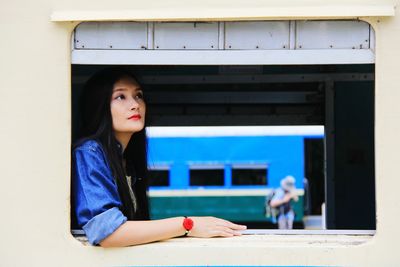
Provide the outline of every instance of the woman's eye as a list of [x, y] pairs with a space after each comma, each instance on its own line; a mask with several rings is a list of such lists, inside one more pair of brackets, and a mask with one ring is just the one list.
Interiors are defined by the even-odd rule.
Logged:
[[125, 99], [125, 96], [123, 95], [118, 95], [118, 96], [114, 98], [117, 100], [121, 100]]
[[143, 93], [140, 93], [140, 92], [136, 94], [135, 98], [138, 99], [143, 99], [144, 98]]

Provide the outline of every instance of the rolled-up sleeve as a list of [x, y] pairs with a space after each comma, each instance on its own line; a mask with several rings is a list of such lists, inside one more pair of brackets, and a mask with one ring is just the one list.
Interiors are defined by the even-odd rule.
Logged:
[[123, 214], [120, 209], [122, 205], [117, 188], [101, 146], [96, 141], [88, 141], [73, 151], [73, 162], [74, 166], [73, 181], [73, 185], [74, 209], [78, 226], [84, 230], [89, 242], [94, 245], [98, 244], [128, 220]]

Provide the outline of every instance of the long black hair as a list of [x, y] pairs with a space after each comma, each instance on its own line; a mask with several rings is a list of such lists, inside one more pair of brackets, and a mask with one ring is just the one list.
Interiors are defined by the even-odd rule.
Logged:
[[[146, 132], [145, 127], [140, 131], [133, 134], [123, 154], [120, 145], [114, 135], [110, 105], [114, 84], [123, 78], [129, 77], [138, 82], [137, 78], [126, 68], [120, 67], [111, 67], [102, 70], [93, 75], [86, 83], [82, 92], [80, 103], [81, 124], [79, 134], [80, 139], [76, 143], [74, 147], [78, 146], [88, 139], [95, 140], [101, 144], [106, 155], [110, 167], [116, 183], [122, 204], [122, 213], [130, 220], [149, 220], [149, 207], [147, 195], [147, 149]], [[132, 176], [132, 188], [135, 197], [132, 199], [126, 176]], [[126, 159], [126, 169], [123, 165], [123, 159]]]

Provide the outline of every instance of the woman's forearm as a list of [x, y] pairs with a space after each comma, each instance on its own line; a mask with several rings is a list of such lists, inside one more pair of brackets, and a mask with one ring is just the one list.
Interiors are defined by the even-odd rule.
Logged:
[[[123, 224], [113, 233], [102, 241], [100, 243], [101, 246], [106, 247], [116, 247], [136, 245], [146, 243], [163, 240], [184, 235], [186, 231], [183, 225], [184, 217], [174, 217], [172, 218], [149, 221], [128, 221]], [[246, 229], [246, 226], [236, 224], [226, 220], [214, 217], [191, 217], [194, 223], [193, 227], [189, 235], [196, 237], [212, 237], [216, 236], [225, 237], [229, 237], [241, 235], [241, 231]]]
[[152, 242], [171, 238], [179, 236], [184, 235], [185, 231], [182, 224], [184, 217], [175, 217], [166, 219], [149, 221], [128, 221], [123, 224], [114, 232], [99, 244], [103, 247], [115, 247], [128, 246]]

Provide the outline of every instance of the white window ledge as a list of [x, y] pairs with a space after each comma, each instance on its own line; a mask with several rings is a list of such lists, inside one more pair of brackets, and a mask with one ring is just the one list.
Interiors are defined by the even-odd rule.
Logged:
[[[228, 238], [193, 238], [189, 237], [183, 238], [175, 238], [164, 241], [157, 242], [140, 246], [163, 247], [206, 247], [245, 247], [249, 246], [254, 247], [305, 247], [347, 247], [360, 245], [366, 243], [372, 239], [376, 231], [374, 230], [271, 230], [246, 230], [246, 234], [238, 237]], [[90, 246], [85, 236], [75, 236], [82, 244]]]

